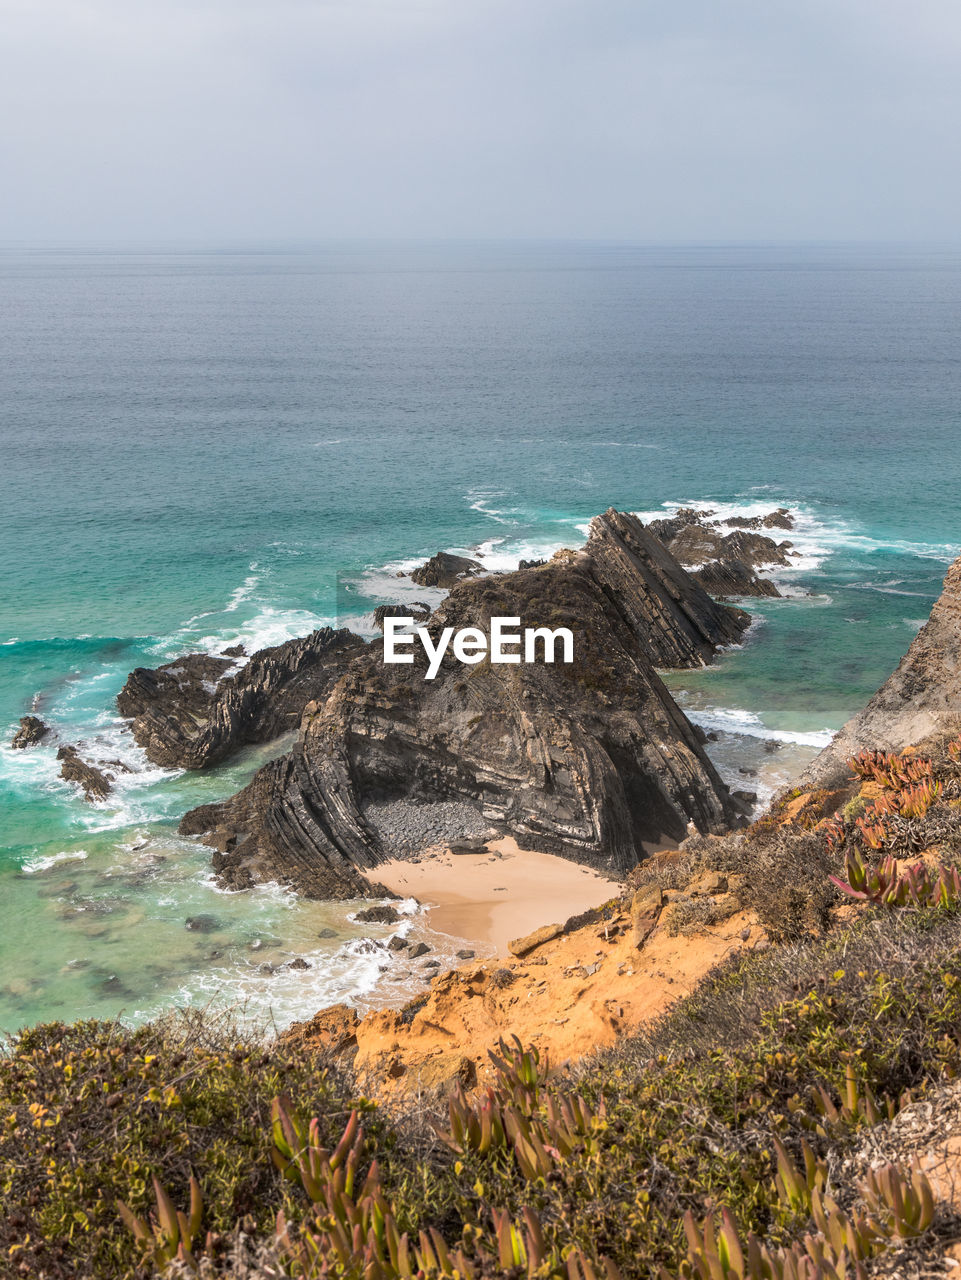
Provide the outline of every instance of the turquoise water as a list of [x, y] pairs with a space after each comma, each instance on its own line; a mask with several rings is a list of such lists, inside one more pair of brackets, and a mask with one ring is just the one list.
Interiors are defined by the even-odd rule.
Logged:
[[[54, 751], [0, 749], [0, 1028], [50, 1016], [145, 1015], [174, 1000], [235, 999], [281, 1023], [345, 994], [384, 990], [377, 958], [341, 907], [298, 903], [273, 890], [220, 895], [208, 881], [206, 851], [176, 837], [176, 822], [187, 807], [228, 794], [272, 753], [269, 748], [199, 778], [148, 768], [115, 714], [113, 698], [131, 667], [239, 640], [256, 648], [326, 622], [361, 621], [378, 600], [397, 598], [396, 572], [441, 548], [482, 551], [491, 565], [578, 544], [587, 520], [611, 504], [650, 515], [678, 503], [714, 506], [722, 515], [786, 505], [800, 513], [794, 539], [803, 556], [785, 579], [791, 598], [751, 605], [758, 619], [745, 645], [708, 671], [670, 678], [684, 706], [705, 725], [723, 730], [715, 751], [724, 772], [761, 793], [787, 778], [894, 667], [936, 596], [946, 566], [960, 548], [961, 250], [819, 247], [650, 247], [632, 245], [203, 246], [8, 247], [0, 250], [1, 736], [31, 709], [50, 721], [64, 740], [132, 768], [103, 805], [87, 805], [57, 776]], [[307, 955], [312, 970], [260, 973], [267, 960]], [[187, 916], [210, 913], [222, 927], [200, 936], [184, 928]], [[738, 768], [760, 768], [759, 783], [744, 783]]]

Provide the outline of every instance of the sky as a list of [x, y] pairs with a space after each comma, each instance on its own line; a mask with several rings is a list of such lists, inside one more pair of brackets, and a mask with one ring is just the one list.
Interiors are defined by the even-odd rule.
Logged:
[[654, 241], [859, 240], [956, 240], [960, 231], [961, 5], [951, 0], [257, 0], [0, 0], [0, 175], [0, 240], [103, 239], [558, 238]]

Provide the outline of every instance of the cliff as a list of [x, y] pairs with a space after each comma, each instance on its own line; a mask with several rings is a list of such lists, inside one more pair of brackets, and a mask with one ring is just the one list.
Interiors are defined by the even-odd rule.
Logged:
[[568, 627], [574, 634], [573, 663], [464, 666], [448, 653], [435, 680], [425, 680], [427, 657], [417, 644], [412, 665], [385, 665], [379, 643], [354, 659], [326, 699], [308, 704], [294, 750], [263, 768], [247, 788], [223, 804], [204, 806], [185, 815], [180, 831], [203, 836], [217, 850], [213, 863], [223, 885], [236, 888], [275, 879], [313, 897], [345, 897], [371, 891], [357, 871], [451, 837], [510, 835], [527, 848], [558, 854], [607, 871], [626, 872], [650, 849], [683, 840], [690, 822], [700, 831], [723, 831], [739, 819], [738, 808], [701, 748], [697, 735], [660, 680], [654, 665], [703, 666], [718, 646], [738, 640], [749, 616], [713, 602], [636, 518], [611, 511], [594, 521], [582, 552], [562, 552], [545, 566], [459, 583], [426, 625], [435, 640], [444, 627], [476, 627], [489, 634], [491, 617], [520, 617], [524, 626]]
[[954, 732], [961, 719], [961, 556], [949, 568], [941, 594], [932, 609], [928, 622], [921, 628], [898, 667], [873, 696], [864, 709], [851, 718], [811, 765], [805, 777], [820, 785], [828, 785], [848, 772], [846, 761], [864, 747], [896, 751], [939, 732]]

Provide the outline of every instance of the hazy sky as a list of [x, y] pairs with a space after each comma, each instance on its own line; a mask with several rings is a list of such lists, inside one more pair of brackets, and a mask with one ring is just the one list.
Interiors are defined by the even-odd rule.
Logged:
[[958, 239], [961, 186], [961, 7], [956, 0], [257, 0], [1, 0], [0, 15], [2, 129], [0, 235], [3, 239], [149, 237], [560, 237], [670, 240], [867, 238]]

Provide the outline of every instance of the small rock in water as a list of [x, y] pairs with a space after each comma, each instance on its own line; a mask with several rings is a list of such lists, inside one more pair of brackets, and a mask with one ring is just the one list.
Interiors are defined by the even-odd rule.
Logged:
[[393, 907], [389, 905], [381, 905], [363, 909], [356, 913], [355, 919], [360, 922], [371, 923], [393, 924], [400, 920], [400, 913]]
[[321, 930], [317, 933], [318, 938], [325, 940], [335, 938], [339, 936], [338, 932], [334, 928], [326, 927]]
[[302, 970], [309, 970], [313, 966], [302, 957], [297, 957], [290, 961], [287, 967], [291, 969]]
[[388, 940], [388, 948], [393, 951], [399, 951], [407, 949], [410, 945], [404, 936], [396, 935]]
[[476, 954], [474, 950], [466, 949], [456, 951], [456, 958], [463, 960], [469, 960], [475, 958]]
[[418, 958], [429, 953], [431, 949], [425, 942], [418, 942], [410, 949], [410, 958]]
[[220, 930], [223, 926], [221, 922], [215, 916], [208, 914], [201, 914], [196, 916], [188, 917], [185, 923], [185, 928], [188, 930], [201, 933], [208, 933]]

